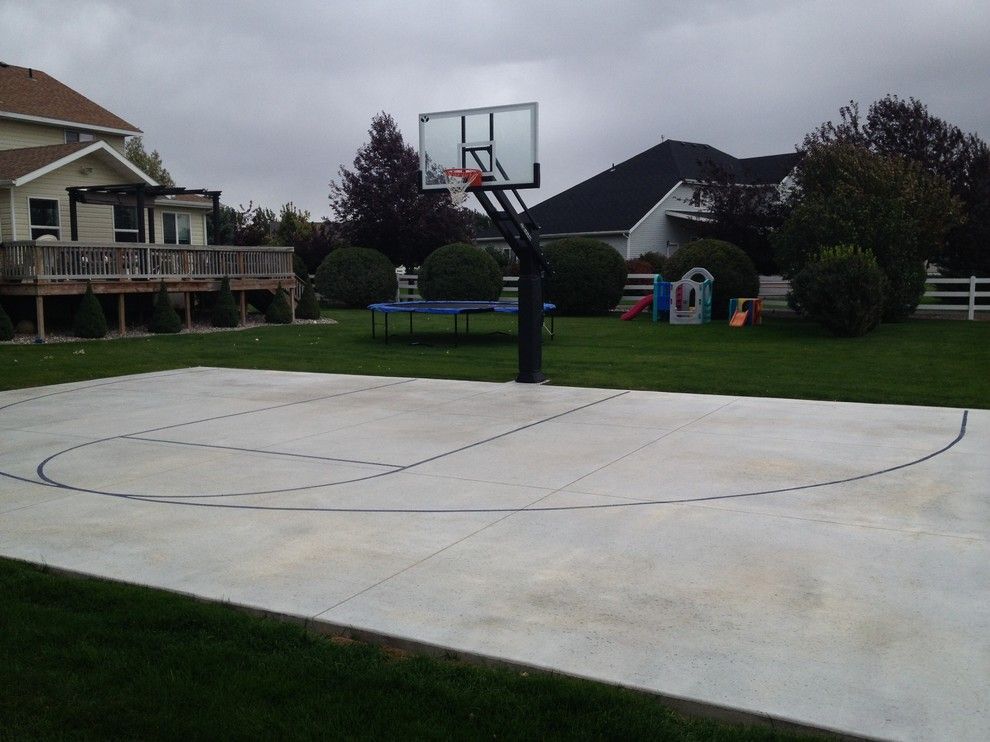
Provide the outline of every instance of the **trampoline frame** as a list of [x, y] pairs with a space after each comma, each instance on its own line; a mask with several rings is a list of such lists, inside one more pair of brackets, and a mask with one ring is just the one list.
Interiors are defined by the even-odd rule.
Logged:
[[[459, 336], [459, 316], [463, 314], [465, 318], [465, 336], [470, 333], [470, 314], [494, 313], [501, 314], [518, 314], [520, 308], [516, 302], [494, 301], [408, 301], [404, 302], [383, 302], [369, 305], [371, 316], [372, 339], [377, 337], [376, 311], [384, 314], [384, 332], [385, 344], [389, 343], [389, 313], [405, 313], [409, 315], [409, 335], [413, 335], [413, 315], [418, 313], [425, 314], [452, 315], [454, 319], [454, 347], [458, 346]], [[553, 303], [543, 303], [543, 313], [551, 319], [548, 331], [551, 341], [555, 335], [553, 311], [557, 308]]]

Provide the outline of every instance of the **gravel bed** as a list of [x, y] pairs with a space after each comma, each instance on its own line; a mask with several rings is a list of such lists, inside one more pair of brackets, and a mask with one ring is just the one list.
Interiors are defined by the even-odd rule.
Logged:
[[[235, 328], [216, 328], [207, 323], [198, 323], [194, 322], [191, 331], [183, 328], [180, 335], [243, 331], [268, 326], [262, 317], [249, 316], [245, 324]], [[94, 339], [80, 338], [70, 334], [48, 333], [43, 344], [50, 344], [70, 342], [106, 341], [118, 339], [122, 336], [116, 329], [111, 329], [105, 337]], [[336, 320], [328, 318], [323, 318], [316, 320], [308, 320], [298, 319], [292, 324], [296, 326], [309, 325], [332, 325], [337, 324]], [[19, 344], [24, 345], [35, 344], [37, 338], [33, 335], [19, 334], [5, 344]], [[128, 328], [125, 338], [151, 337], [155, 335], [142, 327]]]

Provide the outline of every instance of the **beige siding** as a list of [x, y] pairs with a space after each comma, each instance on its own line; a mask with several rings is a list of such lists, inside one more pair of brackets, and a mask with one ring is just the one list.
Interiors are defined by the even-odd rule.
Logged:
[[185, 207], [168, 205], [169, 206], [155, 206], [155, 244], [163, 244], [164, 240], [163, 213], [167, 212], [189, 214], [190, 218], [191, 240], [191, 245], [206, 245], [203, 216], [205, 210]]
[[[7, 120], [0, 119], [0, 150], [52, 145], [65, 143], [65, 135], [66, 127], [38, 123]], [[119, 152], [124, 153], [125, 136], [93, 132], [94, 140], [103, 140]]]
[[0, 189], [0, 242], [13, 239], [10, 222], [9, 189]]
[[64, 128], [41, 124], [8, 120], [0, 120], [0, 150], [41, 146], [64, 143]]
[[[89, 155], [15, 189], [14, 189], [17, 239], [30, 239], [28, 199], [33, 197], [58, 199], [60, 206], [61, 239], [70, 240], [70, 231], [67, 186], [100, 185], [133, 182], [133, 178], [122, 178], [118, 171], [108, 166], [100, 156]], [[84, 241], [112, 240], [113, 233], [112, 210], [111, 206], [79, 204], [78, 210], [79, 240]], [[84, 167], [93, 167], [92, 173], [83, 174], [79, 171]]]

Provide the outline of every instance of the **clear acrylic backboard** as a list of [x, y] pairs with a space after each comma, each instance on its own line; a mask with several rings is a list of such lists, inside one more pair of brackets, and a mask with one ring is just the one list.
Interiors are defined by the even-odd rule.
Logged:
[[472, 186], [471, 190], [518, 189], [539, 187], [538, 134], [538, 103], [532, 102], [519, 104], [419, 114], [420, 185], [423, 190], [447, 190], [448, 184], [444, 171], [452, 168], [481, 170], [481, 186]]

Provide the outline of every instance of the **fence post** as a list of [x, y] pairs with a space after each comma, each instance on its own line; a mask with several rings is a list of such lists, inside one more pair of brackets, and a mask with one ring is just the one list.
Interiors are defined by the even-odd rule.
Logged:
[[968, 314], [967, 316], [968, 320], [975, 320], [976, 290], [976, 276], [971, 274], [969, 285], [969, 293]]

